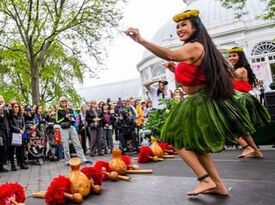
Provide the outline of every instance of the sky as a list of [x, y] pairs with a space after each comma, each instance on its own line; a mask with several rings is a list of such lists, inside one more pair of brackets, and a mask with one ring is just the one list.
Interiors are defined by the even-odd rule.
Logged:
[[[122, 81], [139, 78], [139, 74], [135, 66], [140, 62], [145, 50], [142, 46], [136, 43], [124, 34], [122, 34], [114, 39], [107, 49], [109, 58], [108, 56], [105, 63], [108, 69], [100, 72], [99, 75], [99, 79], [92, 79], [88, 78], [84, 79], [83, 85], [78, 86], [80, 87], [86, 87], [114, 82]], [[148, 40], [152, 39], [160, 27], [168, 21], [174, 15], [184, 9], [185, 5], [182, 0], [129, 0], [124, 10], [124, 17], [121, 22], [122, 29], [125, 30], [129, 27], [134, 27], [139, 28], [141, 35]]]

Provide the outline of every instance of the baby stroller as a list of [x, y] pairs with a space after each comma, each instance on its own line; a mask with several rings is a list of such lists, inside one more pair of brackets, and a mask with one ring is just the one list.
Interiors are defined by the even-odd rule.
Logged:
[[46, 146], [45, 140], [44, 138], [39, 136], [37, 133], [36, 129], [31, 129], [29, 132], [29, 137], [27, 141], [27, 157], [28, 161], [33, 161], [37, 163], [35, 164], [42, 165], [44, 164], [44, 158], [45, 144]]

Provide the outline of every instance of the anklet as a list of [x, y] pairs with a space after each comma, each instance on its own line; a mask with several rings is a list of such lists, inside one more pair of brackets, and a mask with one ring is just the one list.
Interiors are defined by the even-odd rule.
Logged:
[[198, 177], [197, 180], [200, 181], [204, 180], [205, 178], [209, 177], [209, 174], [205, 174], [205, 175]]
[[247, 148], [248, 147], [250, 146], [248, 145], [245, 146], [241, 148], [243, 150]]

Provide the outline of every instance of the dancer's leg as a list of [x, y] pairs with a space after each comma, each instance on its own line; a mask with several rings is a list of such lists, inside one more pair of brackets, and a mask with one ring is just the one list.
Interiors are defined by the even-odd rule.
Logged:
[[250, 157], [262, 158], [264, 157], [262, 153], [258, 148], [253, 139], [250, 135], [248, 135], [244, 137], [243, 138], [249, 146], [251, 146], [254, 150], [254, 151], [251, 155]]
[[237, 138], [236, 137], [236, 141], [237, 141], [239, 145], [241, 145], [243, 149], [243, 151], [239, 156], [238, 154], [238, 158], [242, 158], [254, 152], [255, 151], [252, 147], [247, 144], [245, 140], [241, 137]]
[[210, 176], [213, 181], [215, 182], [216, 186], [211, 192], [211, 193], [220, 194], [218, 195], [228, 196], [228, 191], [223, 182], [220, 176], [212, 158], [210, 154], [206, 153], [196, 153], [198, 159], [204, 167]]
[[[179, 155], [187, 164], [195, 173], [198, 177], [206, 176], [207, 172], [201, 163], [198, 159], [197, 155], [192, 151], [187, 151], [186, 149], [182, 148], [183, 149], [178, 149], [177, 151]], [[210, 177], [207, 177], [199, 181], [199, 183], [197, 187], [193, 190], [187, 193], [189, 195], [197, 195], [204, 192], [212, 189], [216, 187], [215, 183], [214, 182]]]

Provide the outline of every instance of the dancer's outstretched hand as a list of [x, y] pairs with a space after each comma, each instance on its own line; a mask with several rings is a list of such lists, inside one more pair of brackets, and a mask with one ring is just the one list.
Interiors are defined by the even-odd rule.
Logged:
[[162, 65], [167, 68], [172, 72], [175, 72], [175, 68], [176, 66], [175, 62], [169, 61], [168, 61], [163, 64]]
[[128, 28], [125, 32], [125, 34], [131, 38], [135, 41], [139, 43], [140, 43], [144, 40], [141, 36], [139, 30], [140, 29], [134, 28], [130, 28], [132, 27]]

